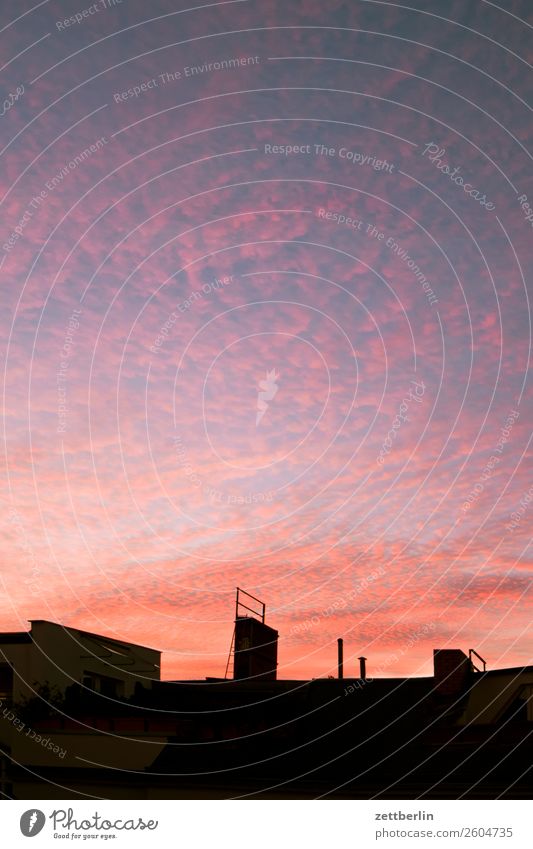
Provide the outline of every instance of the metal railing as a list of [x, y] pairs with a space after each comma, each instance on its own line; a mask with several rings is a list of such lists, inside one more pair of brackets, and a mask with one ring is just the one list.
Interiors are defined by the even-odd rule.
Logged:
[[[265, 618], [266, 605], [260, 600], [249, 593], [238, 587], [237, 586], [236, 599], [235, 618], [239, 618], [239, 608], [242, 607], [252, 613], [256, 616], [261, 618], [262, 623], [264, 624]], [[261, 611], [256, 610], [243, 603], [240, 599], [240, 595], [244, 595], [258, 603], [261, 607]]]
[[[240, 609], [242, 608], [260, 619], [264, 625], [265, 619], [266, 605], [260, 600], [241, 588], [236, 587], [235, 621], [240, 617]], [[235, 627], [234, 629], [226, 665], [225, 675], [225, 679], [228, 679], [230, 675], [234, 676], [235, 646]], [[240, 600], [243, 594], [247, 599], [251, 599], [260, 606], [260, 610], [254, 609]]]
[[[478, 654], [474, 649], [469, 649], [469, 659], [473, 670], [477, 672], [486, 671], [486, 663], [485, 659]], [[473, 655], [481, 662], [483, 666], [482, 670], [477, 667], [472, 660]]]

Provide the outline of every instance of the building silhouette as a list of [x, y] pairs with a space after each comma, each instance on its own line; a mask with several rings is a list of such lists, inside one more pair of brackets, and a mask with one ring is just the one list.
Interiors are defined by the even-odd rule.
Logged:
[[161, 652], [152, 649], [43, 620], [32, 620], [30, 631], [5, 633], [0, 633], [0, 698], [10, 702], [34, 696], [33, 683], [46, 683], [64, 693], [68, 686], [77, 683], [109, 697], [128, 697], [133, 695], [137, 682], [149, 687], [151, 680], [159, 680]]
[[[435, 648], [433, 675], [421, 678], [373, 678], [363, 663], [358, 677], [345, 677], [292, 680], [277, 679], [278, 632], [266, 624], [264, 606], [245, 612], [240, 604], [248, 594], [237, 595], [234, 634], [225, 678], [178, 681], [159, 681], [159, 652], [53, 623], [33, 620], [29, 633], [0, 634], [0, 794], [19, 799], [42, 798], [232, 798], [245, 795], [257, 798], [497, 798], [530, 798], [533, 757], [533, 666], [488, 670], [477, 652]], [[45, 697], [21, 698], [32, 676], [42, 687], [57, 686], [59, 701]]]

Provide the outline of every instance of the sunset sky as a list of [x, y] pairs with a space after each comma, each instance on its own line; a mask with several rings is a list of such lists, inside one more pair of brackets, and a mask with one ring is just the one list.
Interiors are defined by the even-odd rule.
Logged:
[[227, 2], [45, 1], [3, 0], [0, 13], [2, 82], [0, 195], [1, 334], [4, 357], [0, 630], [26, 630], [29, 619], [45, 619], [162, 649], [164, 678], [223, 676], [232, 634], [236, 585], [266, 601], [268, 623], [280, 631], [279, 678], [336, 675], [336, 639], [345, 637], [345, 675], [356, 674], [358, 655], [367, 656], [368, 675], [432, 674], [432, 648], [476, 648], [491, 668], [531, 662], [531, 524], [533, 516], [530, 366], [533, 199], [531, 80], [533, 18], [528, 0], [506, 0], [505, 9], [484, 0], [414, 0], [408, 5], [370, 0], [231, 0]]

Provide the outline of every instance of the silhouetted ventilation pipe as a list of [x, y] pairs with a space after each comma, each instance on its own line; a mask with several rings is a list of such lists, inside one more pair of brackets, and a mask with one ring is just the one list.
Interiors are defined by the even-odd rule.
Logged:
[[360, 663], [360, 679], [364, 681], [365, 679], [366, 681], [366, 657], [362, 656], [358, 658], [358, 659]]
[[339, 637], [337, 641], [338, 645], [338, 677], [340, 680], [343, 679], [343, 639]]

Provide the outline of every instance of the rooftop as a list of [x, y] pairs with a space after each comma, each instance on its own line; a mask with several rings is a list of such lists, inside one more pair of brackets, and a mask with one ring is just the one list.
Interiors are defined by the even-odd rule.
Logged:
[[[126, 649], [135, 648], [147, 649], [160, 653], [159, 650], [143, 645], [124, 641], [92, 632], [85, 631], [77, 628], [63, 625], [47, 620], [36, 619], [30, 621], [31, 627], [35, 624], [52, 626], [60, 629], [66, 632], [73, 632], [87, 638], [96, 639], [105, 643], [118, 646]], [[0, 644], [17, 644], [32, 643], [33, 639], [31, 631], [9, 632], [0, 632]]]

